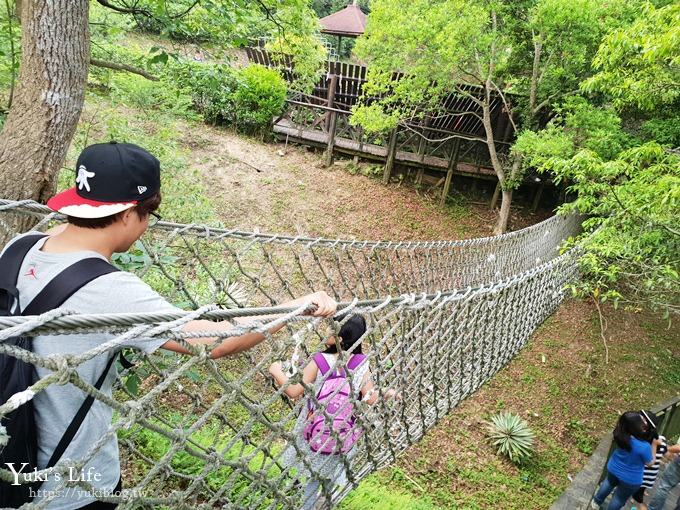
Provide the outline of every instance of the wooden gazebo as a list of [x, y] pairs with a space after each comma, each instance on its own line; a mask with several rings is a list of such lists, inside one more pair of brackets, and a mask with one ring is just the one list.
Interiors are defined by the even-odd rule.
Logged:
[[353, 3], [339, 11], [320, 19], [322, 27], [321, 33], [338, 37], [338, 53], [340, 53], [341, 41], [343, 37], [356, 38], [363, 34], [365, 30], [367, 20], [367, 16], [360, 8], [357, 4], [357, 0], [353, 0]]

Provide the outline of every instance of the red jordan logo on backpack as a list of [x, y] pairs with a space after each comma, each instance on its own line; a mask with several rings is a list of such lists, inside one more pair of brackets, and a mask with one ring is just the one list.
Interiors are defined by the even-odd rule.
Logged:
[[37, 280], [37, 275], [34, 267], [31, 267], [28, 271], [24, 276], [31, 276], [35, 279]]

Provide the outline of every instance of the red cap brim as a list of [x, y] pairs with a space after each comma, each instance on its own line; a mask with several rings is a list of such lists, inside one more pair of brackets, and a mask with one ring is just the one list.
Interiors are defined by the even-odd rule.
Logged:
[[89, 219], [101, 218], [113, 215], [135, 206], [138, 201], [122, 202], [102, 202], [90, 200], [82, 197], [78, 194], [76, 188], [73, 187], [52, 197], [47, 203], [47, 206], [56, 211], [68, 216]]

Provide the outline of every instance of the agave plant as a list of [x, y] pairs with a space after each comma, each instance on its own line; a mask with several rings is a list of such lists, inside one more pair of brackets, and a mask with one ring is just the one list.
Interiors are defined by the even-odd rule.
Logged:
[[533, 441], [535, 436], [526, 422], [517, 415], [507, 412], [503, 412], [491, 417], [491, 421], [487, 422], [489, 440], [491, 444], [497, 447], [497, 453], [506, 456], [514, 463], [518, 463], [531, 455], [533, 451]]

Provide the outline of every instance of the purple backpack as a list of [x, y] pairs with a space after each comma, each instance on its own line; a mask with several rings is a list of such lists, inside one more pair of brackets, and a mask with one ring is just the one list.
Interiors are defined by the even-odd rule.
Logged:
[[[327, 455], [346, 453], [354, 446], [361, 434], [359, 427], [355, 427], [354, 411], [350, 392], [351, 388], [347, 377], [367, 358], [361, 354], [353, 354], [347, 362], [348, 375], [344, 369], [335, 370], [325, 380], [316, 397], [318, 403], [314, 404], [310, 401], [306, 424], [303, 433], [304, 438], [309, 444], [312, 451]], [[316, 353], [313, 358], [323, 377], [330, 371], [330, 367], [322, 353]], [[327, 413], [330, 418], [326, 418], [323, 411]]]

